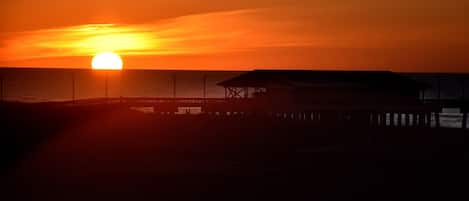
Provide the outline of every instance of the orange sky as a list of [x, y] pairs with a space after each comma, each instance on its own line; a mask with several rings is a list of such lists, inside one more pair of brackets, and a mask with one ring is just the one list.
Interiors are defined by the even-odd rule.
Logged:
[[469, 72], [469, 37], [469, 12], [469, 2], [465, 0], [402, 0], [386, 1], [364, 0], [296, 0], [239, 0], [235, 1], [203, 0], [86, 0], [74, 1], [52, 0], [1, 0], [0, 5], [0, 66], [35, 67], [90, 67], [92, 56], [101, 51], [113, 51], [123, 56], [125, 68], [238, 70], [268, 68], [318, 69], [382, 69], [398, 71], [424, 71]]

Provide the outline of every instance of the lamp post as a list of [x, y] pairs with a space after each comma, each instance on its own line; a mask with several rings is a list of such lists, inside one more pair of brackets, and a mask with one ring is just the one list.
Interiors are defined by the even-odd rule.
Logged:
[[4, 100], [4, 80], [3, 76], [0, 76], [0, 102], [3, 102]]
[[203, 95], [204, 101], [207, 97], [207, 92], [206, 88], [207, 82], [207, 76], [205, 73], [203, 76]]
[[76, 72], [72, 71], [72, 102], [75, 103], [76, 96], [75, 95], [76, 91], [75, 78], [76, 80], [75, 76], [75, 73]]
[[177, 85], [176, 80], [176, 73], [173, 73], [173, 98], [176, 99], [176, 89]]
[[107, 103], [108, 100], [108, 72], [106, 69], [105, 74], [105, 97]]

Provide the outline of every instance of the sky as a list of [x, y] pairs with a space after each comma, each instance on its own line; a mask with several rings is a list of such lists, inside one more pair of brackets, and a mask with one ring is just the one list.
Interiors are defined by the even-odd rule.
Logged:
[[103, 51], [114, 51], [124, 59], [124, 68], [133, 69], [251, 70], [260, 69], [384, 70], [423, 72], [469, 72], [469, 11], [469, 0], [397, 0], [387, 1], [365, 0], [255, 0], [220, 1], [216, 0], [86, 0], [1, 0], [0, 5], [0, 67], [44, 67], [91, 68], [91, 57]]

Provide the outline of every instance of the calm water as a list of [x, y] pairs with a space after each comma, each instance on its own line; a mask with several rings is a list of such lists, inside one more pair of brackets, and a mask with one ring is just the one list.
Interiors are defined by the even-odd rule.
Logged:
[[[203, 97], [204, 76], [206, 76], [207, 97], [215, 98], [224, 96], [224, 89], [215, 84], [219, 82], [241, 74], [243, 72], [225, 72], [183, 71], [130, 70], [111, 72], [84, 70], [42, 69], [0, 69], [0, 74], [3, 78], [3, 96], [5, 100], [30, 102], [71, 100], [73, 97], [73, 83], [75, 83], [75, 98], [80, 99], [105, 97], [105, 82], [107, 76], [108, 84], [108, 91], [109, 97], [173, 97], [173, 92], [175, 86], [176, 92], [176, 97]], [[176, 85], [174, 86], [174, 76], [176, 79]]]
[[[87, 69], [74, 70], [66, 69], [22, 69], [0, 68], [0, 75], [3, 79], [2, 86], [4, 100], [30, 102], [55, 101], [71, 100], [73, 96], [73, 86], [75, 86], [75, 98], [80, 99], [104, 97], [106, 76], [108, 81], [108, 97], [172, 97], [175, 88], [177, 97], [203, 97], [204, 75], [207, 79], [206, 86], [208, 98], [220, 98], [224, 96], [224, 89], [215, 84], [219, 82], [236, 76], [244, 72], [226, 71], [173, 71], [151, 70], [128, 70], [112, 72], [94, 71]], [[469, 74], [407, 73], [403, 74], [428, 85], [429, 89], [422, 95], [426, 98], [469, 98]], [[453, 109], [445, 109], [442, 118], [442, 125], [449, 127], [460, 127], [462, 119], [457, 108]], [[174, 76], [176, 81], [174, 86]]]

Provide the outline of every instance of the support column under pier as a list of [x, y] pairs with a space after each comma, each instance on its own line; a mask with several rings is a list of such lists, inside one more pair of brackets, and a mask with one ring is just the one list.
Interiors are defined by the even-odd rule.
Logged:
[[421, 127], [425, 126], [425, 113], [420, 113], [418, 114], [419, 118], [419, 127]]
[[378, 126], [379, 124], [378, 113], [370, 113], [371, 117], [371, 125], [374, 126]]
[[417, 126], [418, 120], [417, 121], [418, 118], [417, 113], [412, 113], [412, 126], [415, 127]]
[[463, 129], [467, 129], [467, 112], [463, 112], [462, 123], [462, 127]]
[[391, 112], [390, 115], [390, 126], [393, 127], [396, 125], [394, 123], [396, 122], [394, 121], [395, 119], [395, 113]]
[[397, 126], [402, 127], [402, 114], [401, 113], [397, 113]]
[[427, 127], [431, 127], [431, 118], [432, 120], [431, 116], [432, 118], [432, 113], [427, 113], [426, 116], [426, 125]]
[[386, 113], [381, 113], [379, 114], [380, 120], [380, 126], [386, 126], [386, 115], [387, 117]]
[[410, 114], [408, 113], [403, 114], [405, 115], [405, 126], [408, 127], [410, 126]]

